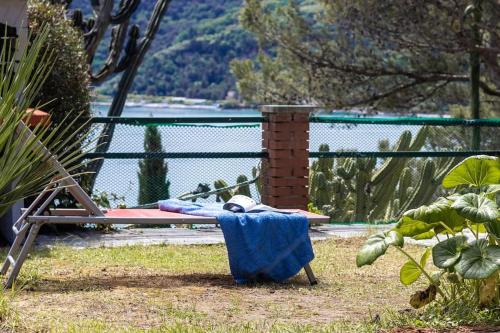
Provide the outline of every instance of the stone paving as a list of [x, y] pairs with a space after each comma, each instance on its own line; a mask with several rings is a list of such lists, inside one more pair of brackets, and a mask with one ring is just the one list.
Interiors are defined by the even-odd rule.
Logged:
[[[224, 241], [221, 229], [216, 227], [205, 227], [196, 229], [178, 228], [146, 228], [120, 229], [116, 231], [107, 233], [91, 230], [84, 230], [62, 233], [58, 235], [38, 235], [36, 242], [36, 246], [49, 246], [57, 244], [69, 246], [77, 248], [96, 247], [107, 247], [133, 245], [174, 244], [182, 244], [186, 245], [195, 244], [214, 244], [223, 243]], [[334, 237], [353, 237], [366, 235], [375, 231], [389, 229], [392, 225], [377, 225], [355, 224], [346, 225], [333, 224], [327, 225], [313, 226], [310, 231], [311, 240], [322, 240]]]

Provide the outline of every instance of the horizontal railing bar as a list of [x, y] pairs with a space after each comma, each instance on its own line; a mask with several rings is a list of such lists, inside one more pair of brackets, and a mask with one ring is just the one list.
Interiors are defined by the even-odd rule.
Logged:
[[[385, 118], [367, 117], [358, 118], [352, 117], [341, 117], [323, 115], [311, 116], [310, 123], [336, 123], [359, 124], [398, 125], [424, 125], [447, 126], [463, 126], [500, 127], [500, 118], [476, 119], [446, 118], [434, 118], [396, 117]], [[100, 124], [117, 124], [140, 125], [162, 124], [205, 123], [262, 123], [266, 118], [257, 116], [251, 117], [236, 117], [173, 117], [169, 118], [163, 117], [159, 118], [143, 117], [95, 117], [91, 119], [91, 123]]]
[[116, 159], [180, 159], [182, 158], [186, 159], [191, 158], [259, 158], [266, 157], [268, 153], [262, 152], [193, 152], [185, 153], [187, 152], [172, 153], [160, 152], [156, 153], [152, 152], [126, 153], [111, 153], [89, 153], [85, 154], [84, 158], [92, 159], [93, 158]]
[[93, 117], [90, 123], [113, 124], [144, 125], [157, 124], [168, 124], [191, 123], [262, 123], [265, 119], [262, 117], [181, 117], [169, 118], [161, 117], [163, 118], [140, 117]]
[[500, 118], [478, 119], [445, 118], [426, 118], [402, 117], [380, 118], [370, 117], [358, 118], [346, 117], [324, 116], [313, 116], [308, 120], [312, 123], [340, 123], [357, 124], [400, 125], [424, 125], [447, 126], [471, 126], [500, 127]]
[[409, 157], [464, 157], [476, 155], [485, 155], [500, 156], [500, 151], [485, 150], [483, 151], [399, 151], [377, 152], [348, 152], [344, 151], [340, 152], [309, 152], [309, 158], [322, 158], [326, 157], [335, 158], [339, 158], [356, 157], [354, 158], [373, 157], [383, 158], [390, 157], [402, 157], [400, 158]]
[[[137, 153], [125, 152], [123, 153], [87, 153], [84, 158], [125, 159], [162, 159], [215, 158], [264, 158], [269, 155], [265, 152], [195, 152], [163, 153], [139, 152]], [[496, 150], [485, 150], [481, 151], [403, 151], [373, 152], [358, 152], [354, 151], [350, 152], [346, 151], [336, 152], [309, 152], [309, 158], [323, 158], [327, 157], [334, 158], [339, 158], [356, 157], [360, 158], [367, 157], [375, 157], [379, 158], [394, 157], [408, 158], [409, 157], [464, 157], [476, 155], [483, 155], [500, 156], [500, 151]]]

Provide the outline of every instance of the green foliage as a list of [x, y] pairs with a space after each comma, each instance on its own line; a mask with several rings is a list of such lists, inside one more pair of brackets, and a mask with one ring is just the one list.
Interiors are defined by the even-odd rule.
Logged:
[[379, 257], [385, 254], [390, 245], [401, 247], [403, 246], [404, 240], [402, 236], [398, 232], [392, 231], [387, 232], [383, 232], [375, 234], [369, 237], [363, 246], [360, 250], [356, 258], [356, 263], [358, 267], [371, 264]]
[[[139, 194], [138, 201], [139, 205], [151, 203], [170, 198], [169, 188], [170, 186], [170, 181], [166, 179], [167, 177], [168, 167], [166, 162], [160, 158], [154, 158], [152, 159], [146, 159], [139, 162], [139, 170], [138, 174], [139, 184]], [[146, 153], [150, 152], [153, 153], [163, 152], [161, 140], [161, 135], [156, 126], [148, 126], [145, 131], [144, 148]]]
[[69, 126], [58, 125], [54, 130], [47, 127], [38, 126], [33, 129], [33, 135], [26, 127], [20, 128], [19, 124], [26, 116], [25, 110], [32, 105], [51, 69], [54, 59], [52, 54], [43, 49], [49, 31], [42, 27], [27, 50], [20, 50], [21, 55], [18, 63], [6, 59], [6, 42], [0, 52], [1, 56], [0, 63], [0, 150], [2, 157], [0, 161], [0, 217], [16, 201], [36, 194], [50, 183], [56, 172], [50, 162], [51, 156], [47, 156], [43, 147], [39, 144], [45, 145], [49, 151], [57, 156], [62, 165], [72, 172], [78, 165], [77, 161], [81, 158], [81, 154], [74, 151], [74, 147], [79, 146], [81, 141], [68, 129], [74, 124], [70, 121]]
[[[447, 182], [447, 187], [460, 188], [459, 192], [446, 198], [439, 198], [435, 203], [405, 212], [397, 226], [390, 231], [400, 237], [407, 236], [418, 240], [420, 235], [427, 233], [431, 237], [436, 236], [438, 242], [431, 250], [434, 266], [440, 270], [432, 274], [426, 270], [425, 263], [430, 252], [428, 247], [419, 263], [403, 249], [403, 243], [390, 242], [384, 243], [384, 236], [378, 234], [369, 238], [359, 251], [357, 258], [358, 267], [371, 264], [386, 252], [387, 248], [392, 245], [408, 257], [409, 261], [401, 267], [400, 276], [402, 284], [409, 285], [416, 281], [422, 273], [430, 283], [428, 290], [419, 292], [412, 296], [411, 304], [417, 308], [427, 304], [433, 300], [431, 286], [443, 299], [444, 304], [450, 305], [464, 297], [474, 297], [476, 307], [492, 307], [500, 305], [500, 285], [498, 284], [500, 268], [500, 244], [497, 233], [500, 222], [500, 212], [496, 202], [487, 196], [489, 183], [496, 186], [500, 180], [498, 176], [500, 165], [500, 158], [479, 155], [470, 157], [461, 162], [446, 175], [443, 182]], [[474, 237], [474, 241], [469, 241], [464, 235], [466, 231]], [[446, 239], [438, 238], [437, 235], [446, 235]]]
[[[90, 101], [89, 78], [81, 34], [72, 26], [72, 21], [66, 18], [64, 6], [60, 5], [53, 5], [47, 0], [29, 0], [28, 7], [29, 26], [33, 34], [39, 34], [44, 24], [48, 30], [48, 35], [43, 46], [43, 50], [54, 51], [55, 64], [33, 102], [33, 106], [38, 105], [42, 106], [43, 110], [50, 113], [54, 128], [60, 124], [65, 127], [70, 126], [70, 132], [75, 132], [77, 137], [83, 135], [85, 131], [78, 133], [80, 127], [90, 116]], [[70, 112], [79, 115], [79, 121], [72, 122], [72, 118], [67, 117]]]
[[[255, 103], [294, 104], [311, 103], [339, 108], [358, 106], [407, 111], [411, 109], [426, 112], [446, 109], [450, 103], [466, 105], [469, 93], [468, 88], [469, 53], [473, 50], [471, 45], [475, 45], [470, 21], [464, 19], [464, 11], [470, 0], [448, 1], [429, 0], [424, 7], [420, 0], [402, 0], [396, 5], [387, 2], [374, 0], [334, 1], [317, 1], [312, 9], [307, 1], [276, 1], [246, 0], [240, 15], [240, 23], [259, 40], [259, 53], [255, 58], [233, 61], [231, 67], [241, 94], [247, 100]], [[490, 36], [497, 36], [498, 26], [486, 22], [496, 22], [498, 4], [493, 0], [481, 1], [483, 21], [480, 27], [483, 37], [480, 43], [485, 52], [481, 57], [482, 69], [481, 86], [490, 101], [498, 106], [500, 93], [500, 82], [497, 75], [498, 59], [488, 59], [487, 52], [497, 53], [498, 41]]]
[[[232, 59], [255, 55], [257, 48], [255, 39], [238, 24], [238, 14], [242, 1], [238, 0], [221, 1], [215, 0], [197, 0], [195, 1], [172, 1], [152, 44], [135, 78], [131, 92], [141, 94], [172, 96], [182, 96], [195, 98], [224, 99], [229, 90], [236, 90], [235, 81], [230, 72], [229, 64]], [[151, 0], [142, 0], [130, 21], [136, 24], [144, 31], [155, 1]], [[94, 64], [96, 68], [101, 66], [106, 56], [108, 43], [104, 42], [97, 52]], [[98, 91], [107, 95], [113, 95], [117, 77], [98, 87]], [[83, 8], [84, 14], [88, 15], [91, 11], [90, 1], [86, 0], [73, 0], [71, 8]]]

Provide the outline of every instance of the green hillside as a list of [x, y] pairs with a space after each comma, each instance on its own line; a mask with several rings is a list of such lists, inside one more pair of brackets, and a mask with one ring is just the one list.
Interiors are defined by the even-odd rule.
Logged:
[[[238, 16], [243, 0], [200, 0], [182, 1], [174, 0], [161, 24], [160, 29], [145, 60], [139, 71], [134, 83], [132, 93], [154, 95], [170, 95], [196, 98], [223, 99], [229, 90], [235, 90], [235, 84], [229, 70], [229, 64], [232, 59], [239, 58], [253, 57], [257, 49], [256, 43], [250, 34], [242, 30], [238, 24]], [[139, 8], [132, 18], [133, 22], [139, 25], [143, 30], [147, 23], [149, 15], [156, 0], [142, 0]], [[90, 11], [89, 0], [74, 0], [71, 8], [82, 8], [87, 16]], [[116, 78], [105, 83], [96, 89], [101, 93], [112, 94]], [[102, 45], [99, 51], [97, 61], [105, 58], [107, 45]]]

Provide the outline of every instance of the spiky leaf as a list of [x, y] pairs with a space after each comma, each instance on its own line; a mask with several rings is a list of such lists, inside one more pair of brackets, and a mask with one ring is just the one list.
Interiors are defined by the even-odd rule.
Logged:
[[495, 221], [498, 216], [498, 209], [495, 203], [491, 200], [484, 196], [473, 193], [469, 193], [464, 195], [463, 195], [454, 202], [452, 206], [458, 213], [460, 215], [466, 218], [475, 223], [479, 223], [491, 221]]
[[488, 245], [488, 242], [484, 239], [480, 239], [462, 251], [461, 258], [455, 266], [456, 271], [466, 279], [483, 279], [487, 278], [497, 271], [500, 267], [500, 246], [492, 245]]
[[446, 188], [452, 188], [461, 185], [469, 185], [477, 187], [493, 184], [500, 184], [500, 158], [484, 155], [468, 157], [452, 169], [445, 177], [442, 184]]
[[387, 250], [390, 245], [393, 245], [401, 247], [405, 243], [402, 235], [395, 231], [390, 231], [388, 232], [381, 232], [373, 235], [369, 237], [360, 250], [357, 255], [356, 259], [356, 263], [358, 267], [372, 264], [376, 259], [384, 254]]

